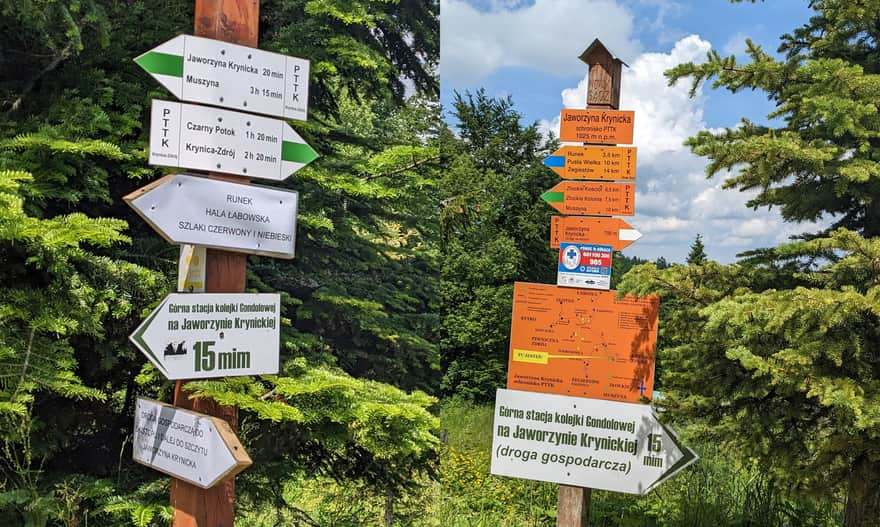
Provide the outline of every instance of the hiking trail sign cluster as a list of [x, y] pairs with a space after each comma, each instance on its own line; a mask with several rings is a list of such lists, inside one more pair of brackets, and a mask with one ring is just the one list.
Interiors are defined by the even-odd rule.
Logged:
[[[182, 245], [179, 276], [180, 293], [169, 294], [129, 337], [131, 341], [169, 381], [278, 373], [279, 368], [281, 305], [279, 294], [212, 293], [206, 282], [206, 248], [291, 259], [294, 255], [298, 195], [295, 191], [251, 185], [247, 181], [225, 176], [221, 178], [171, 173], [127, 195], [124, 200], [167, 241]], [[149, 164], [278, 181], [282, 181], [319, 156], [286, 121], [265, 116], [307, 120], [310, 61], [210, 38], [182, 34], [137, 57], [134, 61], [179, 99], [192, 102], [152, 101]], [[174, 484], [178, 480], [209, 491], [252, 464], [229, 423], [222, 418], [139, 397], [135, 417], [133, 460], [173, 476], [172, 496], [205, 504], [205, 497], [190, 498]], [[208, 11], [216, 18], [243, 17], [239, 30], [253, 29], [253, 37], [242, 39], [256, 44], [257, 3], [252, 12], [231, 14], [218, 7], [196, 0], [197, 21]], [[204, 518], [231, 517], [231, 496], [218, 515], [199, 504], [198, 514], [175, 505], [175, 525], [199, 515], [198, 525], [216, 523]]]
[[[635, 215], [636, 147], [616, 145], [633, 143], [635, 112], [618, 110], [621, 63], [596, 39], [580, 57], [590, 66], [587, 110], [564, 109], [561, 115], [560, 140], [585, 144], [564, 146], [546, 158], [544, 164], [565, 179], [542, 195], [542, 199], [564, 215], [552, 217], [550, 245], [559, 249], [557, 285], [515, 283], [509, 355], [507, 389], [499, 389], [496, 396], [491, 467], [493, 474], [643, 495], [696, 460], [696, 454], [681, 444], [673, 430], [660, 423], [650, 404], [653, 390], [659, 297], [620, 297], [610, 289], [612, 255], [638, 240], [642, 234], [617, 216]], [[572, 495], [561, 487], [558, 520], [559, 527], [581, 527], [590, 495], [583, 493], [578, 507], [569, 502]]]

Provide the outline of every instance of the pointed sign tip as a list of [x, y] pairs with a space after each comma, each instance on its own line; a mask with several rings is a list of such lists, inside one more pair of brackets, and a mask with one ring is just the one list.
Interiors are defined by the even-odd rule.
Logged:
[[284, 141], [282, 144], [282, 160], [297, 163], [307, 164], [318, 158], [319, 154], [307, 144]]
[[635, 241], [641, 238], [642, 234], [638, 231], [634, 229], [619, 229], [619, 239], [622, 241]]
[[558, 203], [564, 200], [564, 192], [556, 192], [551, 190], [546, 192], [541, 195], [541, 198], [545, 201], [549, 203]]
[[544, 165], [550, 168], [565, 168], [565, 156], [559, 155], [552, 155], [547, 157], [543, 161]]
[[133, 59], [137, 64], [148, 73], [156, 75], [165, 75], [175, 77], [182, 77], [184, 66], [183, 56], [153, 51], [149, 51]]

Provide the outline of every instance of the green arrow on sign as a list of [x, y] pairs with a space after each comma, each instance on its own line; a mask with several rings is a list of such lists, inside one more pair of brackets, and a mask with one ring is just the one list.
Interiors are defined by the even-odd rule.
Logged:
[[622, 216], [634, 216], [634, 205], [635, 185], [631, 183], [616, 183], [585, 181], [563, 181], [541, 195], [543, 200], [564, 214]]

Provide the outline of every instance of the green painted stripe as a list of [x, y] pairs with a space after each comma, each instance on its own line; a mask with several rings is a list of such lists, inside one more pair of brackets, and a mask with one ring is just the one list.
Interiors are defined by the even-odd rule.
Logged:
[[564, 192], [558, 192], [548, 191], [541, 195], [543, 200], [549, 203], [560, 202], [564, 202]]
[[281, 156], [284, 161], [306, 164], [308, 164], [319, 156], [309, 145], [302, 143], [295, 143], [286, 141], [282, 141], [282, 151]]
[[159, 74], [179, 77], [183, 77], [183, 57], [154, 51], [150, 51], [136, 58], [135, 62], [139, 65], [146, 71], [152, 74]]
[[143, 339], [143, 335], [150, 326], [153, 320], [161, 311], [164, 306], [168, 301], [170, 297], [169, 296], [156, 308], [141, 326], [139, 330], [130, 337], [139, 347], [143, 352], [153, 359], [154, 364], [167, 377], [168, 373], [161, 360], [156, 356], [152, 350]]

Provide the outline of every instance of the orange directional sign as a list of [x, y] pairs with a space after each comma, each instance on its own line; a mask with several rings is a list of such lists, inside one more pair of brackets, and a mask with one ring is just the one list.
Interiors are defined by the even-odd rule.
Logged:
[[589, 243], [603, 245], [610, 245], [614, 251], [622, 250], [641, 237], [641, 233], [619, 218], [588, 217], [580, 216], [551, 216], [551, 223], [550, 246], [554, 248], [559, 247], [560, 242], [583, 243]]
[[636, 175], [636, 147], [599, 147], [565, 146], [544, 159], [544, 164], [564, 179], [595, 180], [634, 180]]
[[515, 282], [507, 388], [512, 389], [630, 402], [652, 397], [659, 300], [656, 296], [642, 298], [630, 297], [616, 298], [616, 292]]
[[634, 111], [628, 111], [589, 109], [565, 109], [561, 111], [560, 132], [560, 140], [564, 142], [572, 142], [606, 144], [633, 144]]
[[634, 209], [635, 185], [630, 183], [610, 183], [562, 181], [541, 196], [546, 202], [564, 214], [634, 216]]

